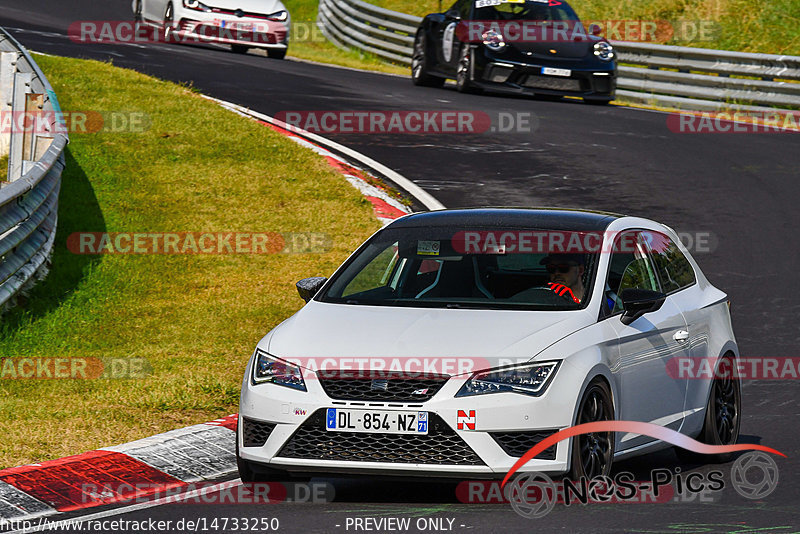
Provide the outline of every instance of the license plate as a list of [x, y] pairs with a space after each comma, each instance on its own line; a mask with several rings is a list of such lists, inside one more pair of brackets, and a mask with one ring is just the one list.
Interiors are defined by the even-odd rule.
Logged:
[[567, 69], [552, 68], [548, 67], [543, 67], [541, 71], [542, 74], [556, 76], [562, 76], [567, 77], [571, 75], [571, 70]]
[[252, 32], [254, 27], [253, 23], [237, 22], [231, 22], [230, 27], [235, 30], [247, 32]]
[[363, 433], [405, 434], [428, 435], [428, 413], [415, 411], [354, 410], [346, 409], [328, 408], [326, 416], [326, 430], [331, 431], [343, 431]]

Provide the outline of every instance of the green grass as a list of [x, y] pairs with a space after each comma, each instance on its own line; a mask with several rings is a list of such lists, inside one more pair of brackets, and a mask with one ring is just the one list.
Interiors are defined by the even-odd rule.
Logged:
[[[369, 202], [315, 154], [263, 126], [226, 111], [183, 87], [95, 61], [35, 56], [56, 91], [64, 110], [127, 110], [147, 113], [149, 126], [144, 133], [71, 134], [60, 196], [58, 229], [51, 272], [17, 308], [4, 317], [0, 330], [0, 358], [146, 358], [152, 373], [145, 379], [59, 380], [0, 379], [0, 467], [47, 460], [139, 438], [236, 412], [243, 367], [260, 337], [303, 305], [293, 286], [295, 281], [306, 276], [330, 274], [349, 252], [379, 227]], [[327, 253], [240, 255], [75, 255], [66, 249], [67, 235], [83, 232], [174, 232], [178, 231], [323, 232], [332, 237], [332, 249]]]
[[[669, 21], [673, 27], [681, 27], [678, 23], [682, 21], [696, 22], [711, 21], [714, 29], [703, 38], [671, 40], [664, 43], [717, 49], [778, 54], [800, 55], [800, 0], [776, 0], [769, 2], [757, 0], [623, 0], [619, 2], [608, 2], [597, 0], [570, 0], [570, 4], [583, 20], [622, 20]], [[423, 0], [411, 3], [398, 0], [371, 0], [373, 4], [393, 10], [421, 16], [439, 10], [439, 0]], [[454, 2], [445, 0], [441, 5], [445, 11]], [[691, 37], [690, 25], [681, 37]]]
[[8, 155], [3, 155], [5, 156], [0, 156], [0, 181], [6, 181], [8, 174]]
[[316, 27], [318, 0], [285, 0], [285, 4], [292, 16], [292, 32], [290, 39], [288, 55], [295, 58], [339, 65], [352, 68], [365, 69], [397, 74], [408, 74], [408, 68], [388, 63], [373, 55], [353, 49], [349, 51], [343, 50], [326, 40]]

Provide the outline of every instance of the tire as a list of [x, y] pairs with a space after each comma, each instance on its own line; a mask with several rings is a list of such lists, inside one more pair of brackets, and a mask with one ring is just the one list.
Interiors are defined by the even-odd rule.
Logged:
[[271, 59], [276, 59], [281, 60], [285, 58], [288, 48], [281, 49], [267, 49], [267, 56]]
[[584, 103], [591, 105], [608, 105], [612, 100], [612, 98], [604, 97], [605, 98], [597, 97], [584, 97]]
[[470, 79], [472, 64], [472, 53], [470, 47], [467, 43], [464, 43], [461, 49], [457, 66], [456, 79], [456, 86], [458, 91], [464, 93], [474, 93], [479, 92]]
[[420, 30], [417, 34], [415, 38], [412, 57], [411, 70], [411, 75], [412, 83], [417, 86], [440, 87], [444, 85], [445, 79], [440, 77], [429, 75], [428, 70], [426, 47], [427, 46], [424, 31]]
[[[731, 355], [725, 355], [720, 363], [715, 377], [712, 381], [705, 413], [704, 423], [697, 440], [705, 444], [716, 445], [731, 445], [736, 443], [738, 439], [741, 421], [741, 385], [738, 378], [734, 377], [735, 361]], [[681, 460], [700, 463], [722, 463], [730, 461], [733, 457], [733, 453], [715, 454], [698, 454], [676, 446], [676, 453]]]
[[[611, 431], [606, 433], [594, 433], [577, 436], [573, 440], [571, 455], [571, 469], [568, 475], [571, 480], [579, 480], [583, 477], [590, 479], [599, 476], [608, 476], [611, 471], [614, 452], [614, 435]], [[579, 404], [576, 421], [576, 425], [595, 421], [614, 420], [614, 415], [612, 398], [609, 386], [601, 379], [595, 379], [589, 385], [583, 395]]]
[[250, 47], [243, 45], [235, 44], [231, 44], [230, 46], [233, 53], [242, 54], [246, 54]]
[[164, 21], [162, 35], [163, 41], [167, 43], [174, 42], [175, 40], [173, 35], [174, 27], [174, 23], [173, 19], [174, 15], [173, 7], [172, 3], [169, 3], [166, 8], [164, 16]]

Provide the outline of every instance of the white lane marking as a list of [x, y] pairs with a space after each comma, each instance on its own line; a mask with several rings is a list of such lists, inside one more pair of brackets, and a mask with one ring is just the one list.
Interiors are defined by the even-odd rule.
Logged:
[[116, 515], [118, 515], [181, 501], [222, 490], [237, 487], [242, 485], [242, 480], [236, 480], [228, 481], [194, 490], [182, 494], [163, 497], [149, 502], [141, 503], [87, 515], [78, 516], [73, 518], [41, 523], [35, 526], [6, 533], [4, 534], [27, 534], [44, 530], [58, 530], [52, 523], [59, 523], [63, 525], [69, 525], [71, 521], [73, 527], [76, 522], [94, 520]]
[[205, 95], [201, 96], [236, 111], [259, 119], [316, 142], [328, 148], [344, 154], [384, 175], [414, 197], [429, 210], [436, 210], [445, 209], [444, 205], [427, 192], [408, 179], [393, 170], [361, 153], [326, 138], [285, 123], [267, 115], [262, 114], [241, 106]]

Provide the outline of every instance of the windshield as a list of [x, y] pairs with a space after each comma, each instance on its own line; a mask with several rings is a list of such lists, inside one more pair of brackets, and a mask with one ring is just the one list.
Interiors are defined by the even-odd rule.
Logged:
[[471, 229], [436, 227], [387, 229], [374, 236], [334, 277], [328, 289], [319, 299], [324, 302], [394, 306], [560, 310], [576, 310], [586, 306], [597, 260], [597, 253], [564, 253], [563, 245], [571, 239], [565, 232], [537, 229], [475, 228]]
[[564, 2], [551, 2], [555, 5], [549, 5], [549, 2], [533, 1], [513, 2], [494, 0], [476, 0], [474, 16], [474, 20], [501, 21], [516, 21], [520, 20], [537, 21], [578, 21], [578, 17], [569, 5]]

